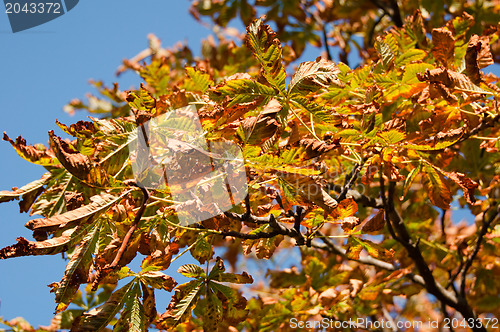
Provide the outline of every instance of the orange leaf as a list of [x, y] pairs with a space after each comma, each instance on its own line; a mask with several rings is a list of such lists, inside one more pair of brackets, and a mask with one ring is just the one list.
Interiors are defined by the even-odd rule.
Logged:
[[452, 195], [448, 183], [442, 174], [438, 173], [435, 168], [427, 164], [423, 169], [425, 175], [424, 178], [424, 185], [429, 195], [431, 202], [436, 206], [444, 209], [448, 209], [452, 200]]
[[357, 212], [358, 208], [358, 207], [355, 201], [351, 198], [347, 198], [347, 199], [342, 200], [338, 205], [332, 212], [332, 216], [334, 220], [344, 219], [352, 216]]

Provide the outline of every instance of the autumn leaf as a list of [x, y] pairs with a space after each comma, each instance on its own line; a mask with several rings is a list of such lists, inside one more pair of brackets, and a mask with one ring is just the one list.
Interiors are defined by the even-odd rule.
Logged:
[[184, 264], [176, 271], [186, 277], [191, 278], [196, 278], [205, 276], [205, 274], [204, 270], [200, 267], [196, 265], [192, 264]]
[[159, 271], [144, 271], [146, 272], [141, 271], [139, 275], [139, 279], [145, 284], [157, 289], [161, 289], [171, 292], [177, 284], [173, 278]]
[[337, 74], [341, 72], [332, 61], [325, 60], [319, 57], [314, 62], [310, 61], [301, 63], [294, 74], [288, 87], [289, 95], [295, 92], [300, 92], [304, 94], [311, 92], [315, 92], [319, 89], [328, 87], [333, 84], [343, 88], [343, 83], [339, 80]]
[[434, 205], [443, 209], [448, 209], [452, 200], [452, 195], [447, 181], [442, 174], [437, 171], [433, 166], [429, 165], [423, 165], [424, 179], [424, 186], [429, 196], [429, 198]]
[[[337, 207], [338, 204], [336, 200], [331, 197], [323, 188], [321, 184], [317, 183], [313, 177], [292, 173], [285, 172], [281, 172], [280, 177], [294, 188], [299, 195], [306, 201], [311, 202], [324, 209], [327, 214], [328, 214]], [[343, 218], [339, 212], [338, 219]], [[349, 214], [344, 217], [350, 216]]]
[[465, 176], [465, 174], [457, 172], [447, 172], [440, 170], [441, 173], [453, 181], [461, 187], [463, 191], [464, 196], [466, 200], [469, 204], [474, 204], [476, 200], [474, 193], [475, 189], [479, 187], [479, 184], [475, 181]]
[[79, 288], [80, 284], [88, 282], [92, 260], [92, 255], [96, 248], [100, 227], [100, 223], [96, 223], [93, 228], [85, 237], [74, 252], [72, 253], [71, 258], [66, 267], [65, 273], [61, 281], [56, 285], [54, 285], [52, 290], [55, 294], [55, 300], [58, 304], [56, 308], [55, 312], [58, 313], [66, 309], [71, 302]]
[[480, 84], [482, 81], [482, 75], [480, 69], [484, 68], [490, 65], [494, 64], [493, 58], [491, 53], [489, 44], [490, 38], [487, 36], [480, 37], [477, 35], [472, 35], [469, 41], [466, 52], [465, 58], [465, 62], [466, 66], [465, 71], [467, 75], [471, 80], [475, 84]]
[[188, 283], [177, 286], [172, 300], [167, 309], [167, 311], [160, 316], [157, 322], [157, 326], [175, 326], [185, 319], [190, 314], [192, 309], [196, 306], [202, 291], [203, 282], [201, 281], [193, 280]]
[[345, 252], [346, 257], [350, 259], [355, 260], [359, 259], [361, 251], [362, 251], [363, 247], [361, 243], [355, 240], [355, 238], [351, 236], [348, 240], [347, 245], [346, 254]]
[[51, 177], [50, 173], [45, 173], [41, 179], [33, 181], [20, 188], [16, 189], [12, 191], [0, 191], [0, 202], [7, 202], [15, 199], [22, 195], [25, 195], [30, 193], [39, 191], [48, 181]]
[[63, 228], [70, 223], [80, 221], [87, 218], [91, 218], [107, 210], [110, 206], [129, 194], [131, 190], [128, 190], [117, 196], [105, 193], [98, 195], [92, 196], [90, 204], [78, 208], [56, 216], [48, 218], [40, 218], [29, 221], [25, 226], [32, 230], [42, 229]]
[[361, 231], [365, 233], [372, 233], [377, 232], [383, 229], [385, 225], [385, 213], [384, 209], [379, 209], [377, 213], [370, 219], [365, 223], [361, 226]]
[[119, 289], [113, 292], [109, 299], [101, 306], [83, 314], [83, 315], [76, 319], [70, 331], [80, 332], [81, 331], [98, 331], [105, 328], [111, 321], [124, 305], [137, 285], [137, 281], [134, 279]]
[[30, 146], [32, 145], [26, 145], [26, 140], [19, 135], [14, 142], [4, 131], [3, 140], [8, 141], [16, 151], [22, 158], [32, 163], [43, 166], [56, 166], [60, 164], [58, 159], [56, 159], [54, 155], [42, 145]]
[[357, 212], [358, 208], [358, 207], [355, 201], [351, 198], [347, 198], [347, 199], [342, 200], [333, 211], [331, 215], [334, 220], [344, 219], [352, 216]]
[[54, 152], [57, 158], [65, 168], [69, 172], [80, 180], [90, 183], [90, 184], [103, 185], [108, 181], [103, 170], [97, 165], [91, 161], [89, 157], [80, 153], [70, 144], [55, 135], [53, 131], [49, 131], [49, 138], [50, 145]]
[[29, 241], [22, 237], [17, 238], [17, 243], [13, 245], [0, 249], [0, 259], [4, 259], [23, 256], [36, 255], [52, 255], [67, 251], [72, 246], [79, 242], [84, 235], [94, 226], [92, 225], [83, 225], [63, 231], [61, 235], [42, 241]]
[[250, 24], [247, 28], [247, 35], [245, 39], [245, 43], [260, 63], [262, 67], [262, 74], [269, 84], [280, 93], [284, 95], [285, 93], [285, 82], [286, 74], [282, 62], [282, 49], [280, 41], [276, 37], [276, 35], [268, 25], [263, 24], [261, 19], [257, 19]]
[[341, 222], [341, 228], [345, 231], [343, 232], [348, 232], [354, 229], [360, 222], [359, 218], [351, 216], [344, 218]]
[[147, 327], [144, 307], [141, 303], [139, 299], [141, 295], [140, 290], [136, 282], [129, 294], [127, 299], [125, 302], [123, 311], [120, 316], [120, 317], [114, 326], [112, 331], [127, 331], [142, 332], [147, 330]]
[[453, 36], [452, 32], [445, 28], [437, 28], [432, 30], [432, 41], [434, 45], [432, 49], [432, 53], [436, 60], [438, 61], [447, 68], [449, 63], [453, 63], [454, 57], [454, 49], [455, 39]]

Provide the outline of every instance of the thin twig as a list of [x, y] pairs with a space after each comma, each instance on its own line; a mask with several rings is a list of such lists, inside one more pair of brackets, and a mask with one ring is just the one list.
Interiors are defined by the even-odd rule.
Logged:
[[324, 24], [322, 27], [322, 34], [325, 51], [326, 51], [327, 59], [331, 61], [334, 58], [332, 58], [328, 44], [328, 39], [327, 34], [326, 27]]
[[490, 216], [489, 220], [485, 221], [485, 219], [488, 209], [483, 213], [482, 226], [475, 245], [474, 249], [472, 253], [466, 261], [463, 268], [461, 275], [460, 294], [465, 297], [466, 277], [467, 273], [478, 253], [479, 252], [484, 235], [488, 232], [488, 229], [499, 213], [498, 209]]

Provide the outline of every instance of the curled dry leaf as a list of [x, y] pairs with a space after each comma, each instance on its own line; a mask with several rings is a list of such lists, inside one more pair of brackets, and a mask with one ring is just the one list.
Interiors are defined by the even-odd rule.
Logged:
[[494, 64], [493, 58], [491, 53], [489, 44], [490, 38], [489, 36], [484, 36], [480, 37], [477, 35], [473, 35], [470, 39], [467, 48], [465, 58], [466, 68], [465, 70], [467, 75], [475, 85], [481, 83], [482, 79], [482, 74], [479, 70], [490, 65]]
[[305, 155], [301, 160], [306, 160], [317, 157], [326, 153], [330, 151], [341, 147], [340, 143], [340, 139], [334, 139], [332, 144], [328, 144], [322, 141], [319, 141], [315, 139], [307, 138], [299, 140], [298, 145], [305, 148]]
[[345, 231], [353, 230], [356, 226], [360, 224], [360, 222], [359, 218], [352, 216], [344, 218], [341, 222], [341, 228]]
[[38, 145], [34, 146], [30, 145], [26, 145], [26, 140], [22, 136], [18, 136], [14, 142], [4, 131], [3, 136], [3, 140], [8, 141], [20, 156], [24, 159], [35, 164], [45, 166], [54, 166], [59, 165], [59, 161], [55, 157], [55, 156], [42, 145]]
[[457, 172], [444, 172], [445, 176], [446, 176], [450, 179], [456, 183], [462, 188], [464, 196], [466, 200], [469, 204], [474, 204], [476, 200], [474, 194], [475, 189], [480, 185], [475, 181], [465, 176], [465, 174]]

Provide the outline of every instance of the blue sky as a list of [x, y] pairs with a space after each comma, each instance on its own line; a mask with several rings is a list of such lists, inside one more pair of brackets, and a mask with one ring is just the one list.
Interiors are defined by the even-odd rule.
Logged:
[[[153, 0], [80, 1], [74, 9], [62, 16], [43, 25], [13, 35], [3, 5], [0, 13], [0, 115], [0, 133], [6, 132], [12, 138], [22, 135], [29, 144], [38, 143], [48, 144], [47, 132], [52, 129], [61, 134], [55, 123], [56, 118], [66, 125], [87, 117], [84, 111], [69, 117], [61, 108], [73, 98], [83, 98], [87, 92], [92, 92], [88, 79], [102, 80], [107, 84], [118, 81], [122, 90], [139, 86], [140, 79], [134, 74], [128, 73], [117, 78], [114, 74], [122, 59], [134, 56], [148, 45], [147, 34], [155, 33], [165, 46], [173, 45], [178, 41], [187, 41], [197, 53], [201, 40], [211, 32], [198, 23], [187, 13], [191, 1]], [[65, 264], [60, 255], [9, 259], [0, 262], [0, 315], [7, 319], [22, 316], [35, 326], [49, 324], [55, 306], [53, 294], [49, 293], [48, 283], [60, 280], [64, 272]], [[44, 174], [44, 168], [26, 162], [19, 157], [7, 142], [1, 140], [0, 145], [0, 190], [8, 190], [14, 186], [20, 187]], [[0, 203], [0, 248], [13, 244], [19, 235], [32, 240], [30, 231], [23, 226], [31, 218], [26, 214], [19, 214], [18, 202]], [[166, 298], [158, 310], [163, 311], [168, 303]]]

